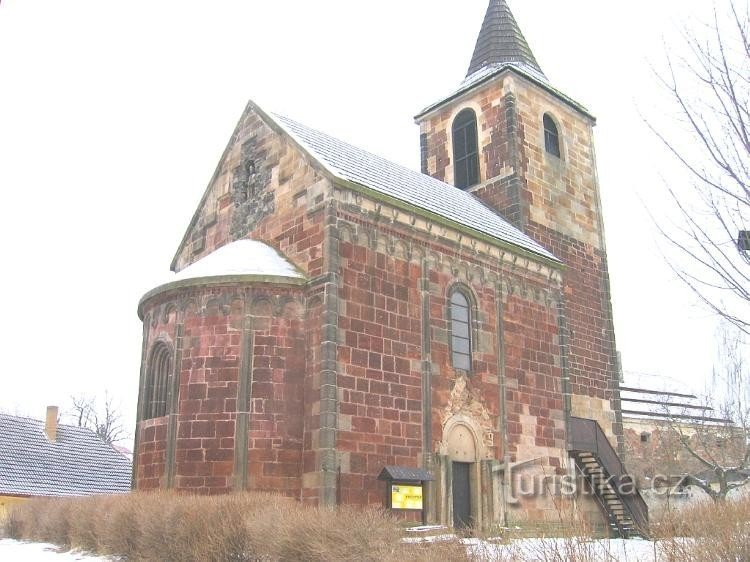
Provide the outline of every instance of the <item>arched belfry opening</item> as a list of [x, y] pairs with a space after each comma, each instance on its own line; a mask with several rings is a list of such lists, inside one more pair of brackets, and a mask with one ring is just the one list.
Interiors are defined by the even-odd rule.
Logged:
[[476, 114], [472, 109], [468, 108], [463, 110], [458, 114], [453, 122], [452, 129], [454, 184], [457, 188], [465, 189], [473, 186], [480, 182], [479, 171], [478, 131]]

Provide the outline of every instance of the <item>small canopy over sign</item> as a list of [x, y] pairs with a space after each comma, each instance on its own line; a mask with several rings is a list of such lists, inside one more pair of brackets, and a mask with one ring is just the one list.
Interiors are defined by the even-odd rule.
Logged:
[[377, 480], [418, 482], [423, 481], [433, 481], [434, 479], [431, 473], [425, 469], [394, 466], [385, 466], [379, 475]]

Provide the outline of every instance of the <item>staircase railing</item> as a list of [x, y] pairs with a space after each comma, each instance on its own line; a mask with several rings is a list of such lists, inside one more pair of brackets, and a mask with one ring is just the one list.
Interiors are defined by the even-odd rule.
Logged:
[[570, 447], [572, 451], [584, 452], [589, 453], [596, 457], [609, 478], [613, 489], [628, 511], [637, 528], [645, 535], [648, 530], [648, 507], [636, 487], [634, 479], [626, 471], [624, 465], [599, 424], [594, 420], [575, 417], [571, 417], [571, 424]]

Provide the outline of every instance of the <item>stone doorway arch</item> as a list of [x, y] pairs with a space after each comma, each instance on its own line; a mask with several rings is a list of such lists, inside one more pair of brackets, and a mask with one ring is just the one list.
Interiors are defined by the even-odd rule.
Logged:
[[476, 508], [477, 500], [481, 501], [475, 492], [477, 485], [476, 469], [479, 459], [477, 454], [478, 444], [473, 431], [466, 423], [455, 423], [447, 434], [446, 443], [448, 451], [451, 492], [451, 499], [450, 504], [452, 515], [449, 519], [455, 528], [467, 528], [475, 525], [477, 520]]
[[441, 510], [439, 518], [442, 523], [459, 528], [473, 526], [482, 527], [486, 500], [482, 492], [482, 469], [488, 453], [486, 447], [481, 438], [482, 432], [481, 428], [472, 417], [458, 413], [449, 417], [443, 427], [444, 438], [440, 447], [440, 484]]

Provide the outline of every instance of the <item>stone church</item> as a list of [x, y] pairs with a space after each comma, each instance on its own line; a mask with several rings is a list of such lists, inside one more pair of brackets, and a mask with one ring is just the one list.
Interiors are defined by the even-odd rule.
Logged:
[[581, 515], [626, 536], [643, 527], [646, 515], [638, 492], [625, 493], [617, 486], [628, 479], [618, 455], [623, 446], [617, 359], [593, 136], [594, 116], [548, 81], [504, 0], [491, 0], [465, 79], [453, 93], [419, 112], [421, 174], [248, 102], [172, 261], [173, 280], [146, 293], [137, 309], [144, 326], [134, 465], [136, 489], [170, 488], [199, 493], [257, 490], [279, 492], [316, 505], [390, 505], [382, 473], [411, 473], [422, 487], [421, 512], [410, 518], [457, 526], [555, 522], [560, 516], [559, 497], [542, 489], [519, 497], [512, 478], [520, 472], [545, 478], [579, 476], [591, 492], [564, 499]]

